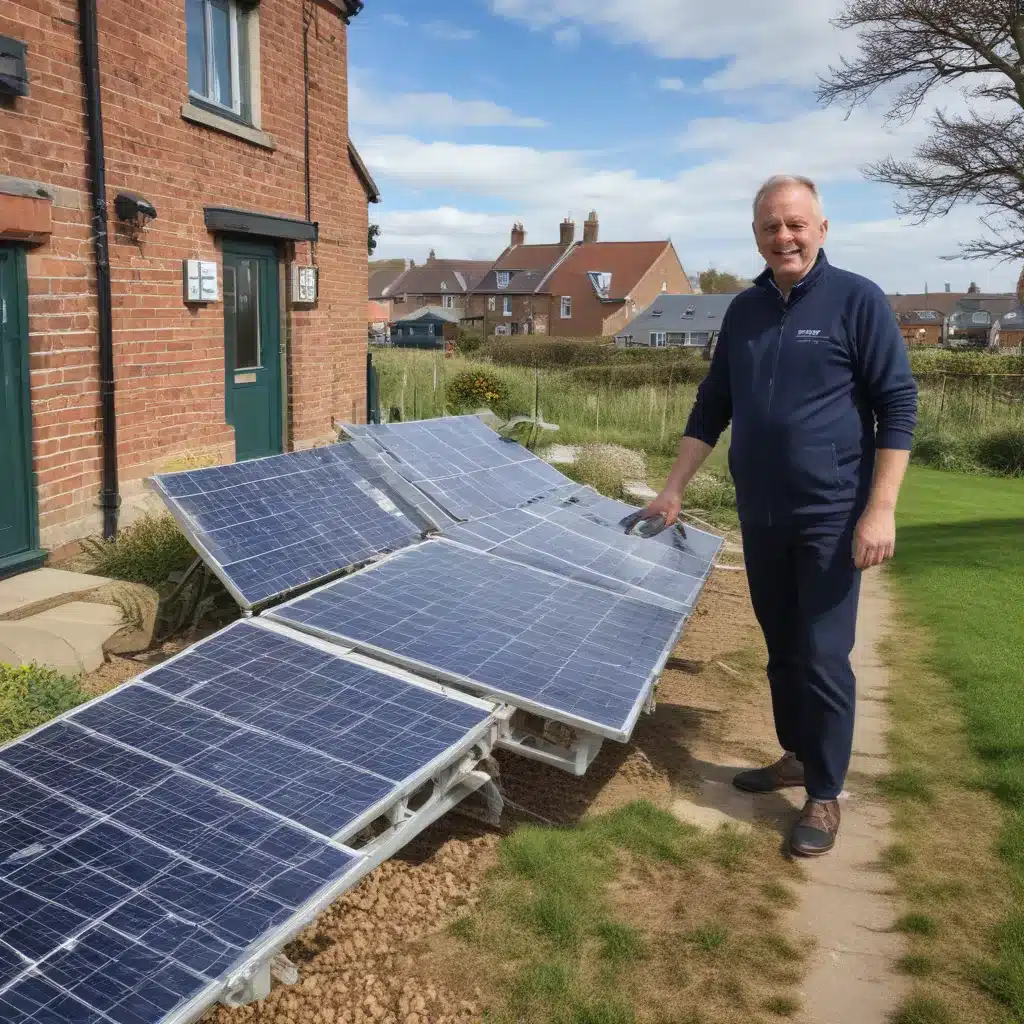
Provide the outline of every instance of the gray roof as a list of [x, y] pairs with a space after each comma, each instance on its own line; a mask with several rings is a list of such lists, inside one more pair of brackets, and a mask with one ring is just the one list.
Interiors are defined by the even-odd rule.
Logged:
[[942, 326], [945, 318], [940, 310], [922, 308], [918, 310], [896, 313], [899, 323], [905, 326]]
[[705, 295], [683, 294], [662, 294], [646, 309], [617, 334], [618, 336], [644, 334], [650, 331], [682, 332], [720, 331], [722, 319], [735, 294], [713, 294]]
[[504, 294], [524, 295], [534, 293], [547, 274], [547, 269], [542, 270], [506, 271], [510, 275], [508, 287], [498, 288], [496, 276], [498, 272], [492, 269], [479, 281], [473, 290], [478, 293], [499, 295]]
[[395, 321], [396, 324], [405, 323], [422, 319], [426, 317], [431, 317], [455, 324], [460, 323], [460, 316], [454, 311], [445, 309], [439, 306], [429, 305], [420, 308], [406, 315]]

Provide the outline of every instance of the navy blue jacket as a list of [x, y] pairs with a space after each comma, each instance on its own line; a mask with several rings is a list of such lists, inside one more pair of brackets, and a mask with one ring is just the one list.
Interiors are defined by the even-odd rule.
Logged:
[[714, 446], [729, 424], [733, 424], [728, 463], [736, 486], [738, 511], [742, 522], [779, 525], [812, 517], [859, 515], [869, 496], [877, 447], [910, 450], [917, 414], [917, 388], [896, 319], [882, 290], [868, 279], [832, 266], [821, 251], [814, 267], [784, 300], [768, 268], [728, 306], [708, 373], [700, 387], [684, 433]]

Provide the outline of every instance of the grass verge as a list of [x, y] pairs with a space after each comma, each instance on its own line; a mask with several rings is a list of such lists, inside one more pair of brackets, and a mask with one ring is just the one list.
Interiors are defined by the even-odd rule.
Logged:
[[898, 842], [882, 861], [897, 880], [908, 911], [898, 924], [908, 935], [909, 951], [897, 967], [915, 979], [914, 992], [893, 1021], [961, 1024], [1024, 1021], [1024, 919], [1014, 909], [1024, 891], [1024, 707], [1019, 694], [1024, 668], [1024, 481], [957, 475], [913, 467], [901, 495], [898, 552], [891, 569], [903, 613], [884, 651], [892, 669], [894, 768], [880, 785], [894, 806]]
[[648, 801], [636, 801], [567, 829], [524, 827], [503, 840], [498, 864], [488, 876], [477, 910], [453, 923], [432, 954], [457, 990], [489, 985], [487, 1020], [502, 1024], [632, 1024], [639, 1021], [761, 1022], [790, 1016], [799, 1009], [796, 992], [807, 950], [797, 949], [774, 924], [793, 897], [786, 882], [792, 867], [773, 854], [773, 838], [726, 829], [711, 833], [680, 822]]
[[75, 681], [52, 670], [34, 665], [17, 667], [0, 664], [0, 743], [5, 743], [71, 709], [86, 700], [88, 696]]

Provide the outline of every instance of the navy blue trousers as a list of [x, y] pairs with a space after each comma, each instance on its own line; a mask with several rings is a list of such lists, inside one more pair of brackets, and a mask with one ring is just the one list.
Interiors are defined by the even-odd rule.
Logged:
[[861, 572], [855, 568], [852, 546], [856, 519], [847, 517], [780, 526], [742, 525], [745, 562], [753, 607], [768, 648], [768, 674], [777, 736], [782, 748], [795, 754], [803, 764], [808, 795], [819, 800], [835, 799], [842, 791], [852, 752], [856, 683], [849, 659], [854, 644]]

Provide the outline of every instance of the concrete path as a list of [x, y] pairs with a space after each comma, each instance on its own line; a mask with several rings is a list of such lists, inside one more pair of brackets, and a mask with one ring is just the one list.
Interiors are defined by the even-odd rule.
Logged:
[[[148, 588], [81, 573], [44, 568], [0, 581], [0, 663], [17, 665], [34, 663], [73, 676], [94, 672], [104, 664], [106, 653], [145, 649], [152, 637], [159, 596]], [[125, 622], [124, 608], [131, 609], [131, 622]]]

